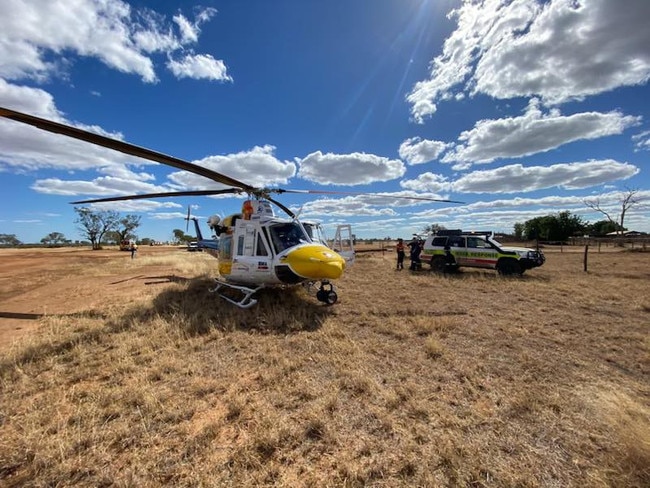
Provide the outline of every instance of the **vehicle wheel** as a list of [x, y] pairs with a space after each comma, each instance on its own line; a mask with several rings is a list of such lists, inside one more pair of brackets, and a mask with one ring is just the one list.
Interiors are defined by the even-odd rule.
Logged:
[[512, 275], [517, 274], [521, 275], [522, 273], [521, 267], [519, 263], [515, 260], [511, 259], [503, 259], [497, 263], [497, 271], [502, 275]]
[[441, 273], [445, 271], [446, 264], [445, 262], [445, 258], [441, 256], [436, 256], [434, 257], [433, 257], [430, 263], [431, 269], [437, 272]]

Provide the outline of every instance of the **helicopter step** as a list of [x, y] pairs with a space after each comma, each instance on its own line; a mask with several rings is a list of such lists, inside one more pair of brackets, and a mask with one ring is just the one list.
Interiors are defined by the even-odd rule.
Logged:
[[[238, 307], [243, 309], [247, 309], [257, 304], [257, 299], [252, 298], [254, 294], [266, 287], [264, 286], [253, 288], [241, 285], [236, 285], [221, 281], [215, 279], [216, 287], [209, 289], [210, 292], [218, 294], [221, 298]], [[236, 300], [219, 291], [223, 289], [230, 290], [234, 290], [243, 294], [242, 298], [240, 300]]]

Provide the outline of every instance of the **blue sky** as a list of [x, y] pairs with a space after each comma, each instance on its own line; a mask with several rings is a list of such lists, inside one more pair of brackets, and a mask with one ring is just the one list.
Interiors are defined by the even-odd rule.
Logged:
[[[252, 185], [295, 189], [381, 193], [377, 196], [283, 195], [277, 198], [305, 218], [322, 222], [332, 238], [336, 223], [351, 223], [357, 237], [408, 237], [431, 223], [453, 228], [511, 231], [515, 223], [566, 209], [592, 222], [605, 218], [584, 204], [588, 200], [617, 216], [621, 191], [638, 188], [641, 201], [625, 216], [627, 228], [650, 232], [650, 88], [650, 3], [646, 0], [453, 1], [413, 0], [263, 0], [229, 1], [12, 0], [0, 2], [0, 106], [78, 126], [202, 165]], [[7, 120], [0, 120], [0, 234], [15, 234], [22, 242], [37, 242], [51, 232], [62, 232], [68, 239], [81, 239], [70, 200], [172, 190], [219, 188], [200, 177], [51, 134]], [[137, 236], [165, 240], [181, 227], [189, 204], [197, 217], [238, 212], [242, 199], [230, 196], [181, 198], [111, 203], [100, 207], [143, 216]], [[458, 200], [465, 204], [435, 203], [392, 198], [412, 195]]]

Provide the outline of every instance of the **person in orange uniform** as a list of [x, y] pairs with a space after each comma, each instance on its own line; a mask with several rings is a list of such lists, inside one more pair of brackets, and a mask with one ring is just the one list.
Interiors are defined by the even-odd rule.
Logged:
[[402, 238], [399, 238], [396, 245], [397, 259], [397, 270], [401, 270], [403, 269], [403, 265], [405, 254], [405, 246]]

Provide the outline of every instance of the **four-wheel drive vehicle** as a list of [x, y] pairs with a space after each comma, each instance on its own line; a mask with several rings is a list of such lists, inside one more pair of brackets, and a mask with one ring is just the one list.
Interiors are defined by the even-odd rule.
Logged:
[[465, 232], [461, 230], [441, 230], [436, 233], [429, 235], [426, 240], [421, 256], [421, 260], [430, 264], [433, 269], [439, 271], [456, 270], [460, 267], [472, 267], [494, 269], [503, 275], [523, 274], [526, 270], [541, 266], [545, 261], [542, 251], [525, 248], [504, 246], [494, 239], [491, 232]]

